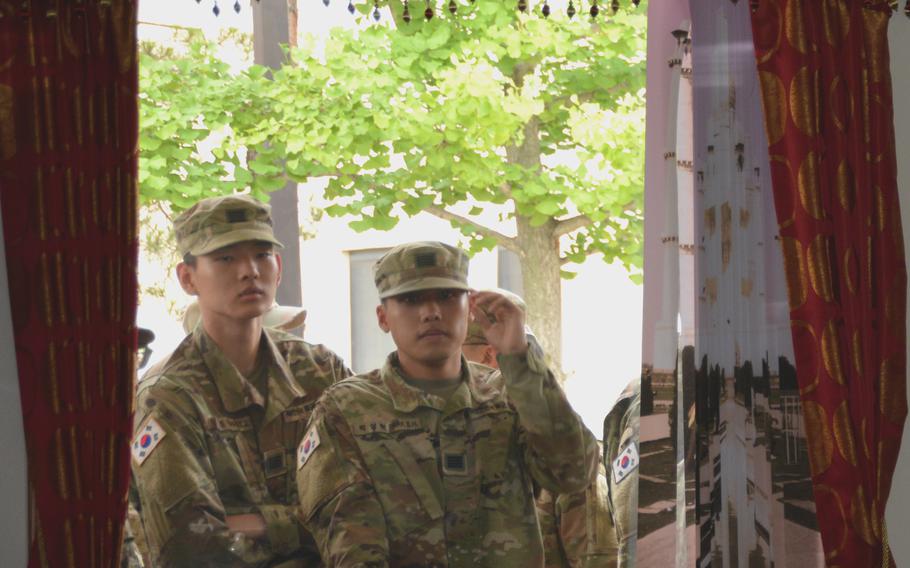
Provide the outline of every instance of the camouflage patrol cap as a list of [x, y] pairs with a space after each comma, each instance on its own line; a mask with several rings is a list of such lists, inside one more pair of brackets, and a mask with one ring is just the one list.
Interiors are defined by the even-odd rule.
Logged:
[[467, 284], [468, 256], [458, 248], [439, 242], [423, 241], [403, 244], [395, 247], [380, 258], [373, 266], [374, 280], [380, 299], [415, 291], [433, 289], [452, 289], [471, 290]]
[[[487, 345], [488, 341], [480, 324], [472, 319], [469, 322], [466, 337], [462, 345]], [[498, 293], [506, 297], [519, 307], [523, 312], [527, 313], [526, 305], [523, 299], [518, 295], [508, 290], [500, 288], [491, 288], [484, 290]]]
[[179, 215], [174, 221], [174, 226], [178, 252], [181, 257], [188, 253], [194, 256], [204, 255], [226, 246], [246, 241], [266, 241], [282, 248], [282, 244], [274, 235], [270, 213], [270, 206], [246, 195], [230, 195], [201, 200]]

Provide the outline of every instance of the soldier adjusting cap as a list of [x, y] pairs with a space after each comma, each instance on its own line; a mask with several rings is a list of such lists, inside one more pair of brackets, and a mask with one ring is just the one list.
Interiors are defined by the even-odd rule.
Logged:
[[462, 250], [444, 243], [429, 241], [401, 244], [389, 251], [376, 262], [373, 268], [374, 279], [380, 299], [416, 291], [434, 289], [450, 289], [471, 290], [467, 283], [468, 257]]

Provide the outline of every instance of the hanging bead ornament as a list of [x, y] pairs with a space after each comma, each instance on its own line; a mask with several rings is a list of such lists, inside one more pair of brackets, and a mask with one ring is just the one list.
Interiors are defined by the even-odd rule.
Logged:
[[591, 6], [589, 10], [590, 15], [592, 19], [595, 19], [599, 13], [599, 8], [597, 4], [597, 0], [592, 0]]
[[526, 12], [528, 6], [527, 5], [527, 0], [518, 0], [517, 7], [519, 11], [523, 13]]
[[752, 13], [756, 13], [759, 9], [759, 1], [757, 0], [750, 0], [750, 8]]
[[426, 8], [424, 12], [425, 20], [429, 21], [433, 18], [434, 14], [433, 10], [430, 3], [430, 0], [426, 0]]
[[374, 0], [374, 9], [372, 13], [372, 18], [373, 16], [374, 21], [379, 21], [381, 16], [380, 14], [379, 7], [379, 2], [378, 0]]
[[330, 0], [322, 0], [324, 6], [328, 7], [330, 3]]
[[575, 8], [572, 0], [569, 0], [569, 2], [567, 10], [567, 14], [570, 19], [573, 18], [576, 13], [576, 9]]
[[220, 14], [220, 8], [218, 5], [217, 0], [216, 0], [213, 7], [212, 12], [217, 18]]
[[543, 16], [547, 19], [551, 12], [551, 10], [547, 2], [547, 0], [544, 0], [544, 3], [541, 10]]
[[457, 11], [457, 5], [454, 0], [450, 0], [448, 4], [448, 10], [450, 14], [455, 15]]
[[640, 3], [640, 0], [632, 0], [635, 7], [638, 7]]
[[613, 14], [616, 14], [620, 7], [619, 2], [618, 0], [612, 0], [611, 6], [611, 10]]
[[411, 15], [409, 11], [408, 1], [404, 0], [403, 3], [403, 10], [402, 17], [405, 22], [409, 24], [411, 20]]
[[354, 4], [353, 6], [352, 0], [349, 0], [349, 2], [347, 6], [347, 9], [351, 15], [354, 15], [356, 10]]
[[241, 10], [241, 6], [239, 0], [235, 0], [234, 6], [233, 6], [235, 13], [239, 14]]

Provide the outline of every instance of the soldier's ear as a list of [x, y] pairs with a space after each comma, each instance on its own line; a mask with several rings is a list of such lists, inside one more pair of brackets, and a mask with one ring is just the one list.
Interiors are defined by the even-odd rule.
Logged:
[[282, 259], [280, 254], [276, 252], [275, 257], [277, 265], [277, 284], [280, 284], [281, 280], [282, 270]]
[[382, 303], [376, 307], [377, 320], [380, 328], [383, 332], [388, 333], [390, 330], [387, 319], [387, 316], [384, 303]]
[[197, 292], [194, 281], [194, 276], [193, 267], [185, 263], [181, 262], [176, 266], [176, 271], [180, 285], [185, 292], [190, 295], [197, 295]]

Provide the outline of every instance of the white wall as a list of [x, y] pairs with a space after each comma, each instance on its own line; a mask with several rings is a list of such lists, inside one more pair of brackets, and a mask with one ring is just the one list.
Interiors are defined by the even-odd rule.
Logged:
[[0, 476], [0, 527], [0, 561], [4, 567], [26, 567], [28, 555], [27, 528], [28, 524], [27, 499], [28, 492], [27, 477], [27, 461], [22, 413], [11, 316], [2, 220], [0, 215], [0, 457], [4, 461], [3, 472]]
[[[889, 31], [892, 76], [894, 93], [894, 106], [898, 171], [898, 179], [905, 244], [905, 250], [910, 251], [910, 104], [910, 67], [910, 18], [905, 17], [901, 10], [892, 19]], [[900, 458], [893, 478], [892, 491], [886, 513], [886, 522], [895, 559], [899, 566], [910, 563], [910, 541], [907, 537], [910, 524], [910, 420], [905, 425]], [[910, 342], [908, 342], [908, 359], [910, 359]]]

